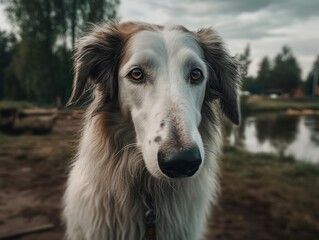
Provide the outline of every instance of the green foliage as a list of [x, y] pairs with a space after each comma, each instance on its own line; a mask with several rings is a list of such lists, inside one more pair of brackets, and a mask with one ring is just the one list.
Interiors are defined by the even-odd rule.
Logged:
[[[70, 39], [74, 42], [77, 33], [86, 28], [89, 22], [94, 23], [116, 18], [117, 7], [120, 0], [57, 0], [53, 1], [41, 0], [13, 0], [11, 1], [2, 1], [5, 5], [8, 16], [14, 25], [18, 26], [17, 34], [19, 41], [15, 47], [15, 51], [10, 52], [10, 59], [6, 58], [4, 61], [7, 65], [0, 64], [0, 76], [4, 91], [0, 98], [23, 100], [51, 103], [55, 101], [59, 95], [65, 103], [70, 93], [72, 80], [71, 45]], [[1, 46], [2, 42], [6, 43], [2, 33], [0, 36], [0, 51], [7, 48]]]
[[[304, 87], [305, 91], [308, 95], [312, 95], [313, 93], [313, 84], [315, 73], [317, 70], [317, 75], [319, 75], [319, 55], [318, 55], [315, 60], [312, 67], [311, 71], [310, 71], [306, 80], [304, 84]], [[317, 87], [319, 84], [319, 80], [317, 83]]]
[[86, 31], [90, 24], [99, 22], [107, 20], [115, 20], [117, 17], [117, 7], [119, 6], [120, 0], [65, 0], [67, 8], [66, 15], [67, 13], [67, 23], [71, 37], [72, 41], [72, 48], [75, 44], [75, 39], [77, 35], [81, 32]]
[[274, 68], [273, 66], [271, 77], [272, 79], [270, 87], [273, 89], [280, 89], [285, 93], [289, 93], [293, 90], [297, 88], [301, 83], [301, 70], [298, 63], [296, 59], [293, 55], [290, 48], [286, 46], [284, 46], [281, 53], [280, 53], [275, 57], [274, 62]]
[[245, 81], [246, 78], [248, 73], [248, 69], [251, 62], [250, 55], [250, 47], [251, 46], [247, 45], [243, 53], [238, 56], [238, 58], [241, 68], [241, 75], [243, 80]]
[[257, 80], [258, 91], [259, 93], [263, 93], [264, 90], [265, 92], [265, 89], [269, 89], [271, 85], [272, 75], [271, 77], [272, 73], [271, 64], [267, 56], [263, 58], [260, 64], [260, 67], [258, 72], [256, 82]]
[[268, 58], [269, 57], [264, 57], [261, 62], [259, 66], [259, 69], [256, 78], [250, 77], [251, 78], [246, 78], [243, 85], [243, 89], [248, 91], [252, 93], [256, 93], [261, 94], [265, 92], [269, 87], [271, 83], [271, 72], [272, 74], [271, 64]]
[[303, 177], [312, 178], [318, 178], [319, 174], [319, 165], [317, 164], [308, 163], [300, 162], [296, 162], [295, 165], [295, 167], [289, 171], [286, 172], [289, 176], [297, 178], [305, 178]]
[[22, 109], [33, 108], [37, 106], [29, 102], [23, 101], [0, 101], [0, 109], [3, 108], [11, 108]]
[[297, 88], [301, 85], [301, 70], [299, 65], [290, 48], [286, 46], [284, 46], [279, 54], [277, 54], [272, 63], [266, 56], [262, 59], [259, 65], [260, 66], [256, 78], [249, 78], [244, 82], [243, 89], [251, 92], [256, 94], [283, 93], [291, 93]]
[[229, 172], [236, 173], [242, 178], [256, 179], [265, 178], [269, 179], [270, 181], [275, 180], [279, 180], [279, 182], [287, 182], [291, 184], [290, 180], [295, 184], [299, 184], [298, 179], [309, 183], [309, 186], [313, 186], [313, 184], [318, 184], [319, 172], [319, 163], [311, 163], [303, 161], [298, 161], [291, 157], [284, 157], [272, 154], [264, 153], [250, 153], [236, 148], [230, 150], [225, 148], [225, 152], [223, 160], [224, 168]]
[[11, 61], [13, 53], [16, 43], [16, 39], [14, 35], [12, 34], [8, 34], [4, 31], [0, 31], [0, 99], [4, 97], [5, 89], [5, 82], [4, 78], [5, 74], [5, 69], [7, 68]]

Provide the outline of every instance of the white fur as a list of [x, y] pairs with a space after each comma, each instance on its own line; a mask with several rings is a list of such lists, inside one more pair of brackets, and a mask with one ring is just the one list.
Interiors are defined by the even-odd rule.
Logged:
[[[119, 69], [119, 99], [121, 112], [102, 112], [94, 113], [103, 97], [100, 90], [96, 88], [94, 100], [87, 110], [77, 155], [72, 166], [64, 198], [64, 216], [66, 223], [66, 238], [72, 240], [146, 240], [146, 229], [143, 219], [145, 210], [142, 201], [146, 192], [153, 196], [158, 218], [156, 225], [157, 240], [197, 240], [202, 237], [206, 226], [207, 216], [211, 214], [211, 205], [215, 203], [218, 192], [218, 170], [217, 157], [220, 152], [221, 138], [218, 116], [214, 121], [201, 113], [204, 99], [208, 72], [202, 51], [195, 38], [189, 33], [167, 28], [159, 32], [143, 31], [136, 34], [130, 41], [130, 57]], [[165, 176], [159, 168], [157, 161], [157, 152], [164, 142], [172, 141], [168, 126], [161, 131], [159, 127], [163, 119], [168, 125], [177, 122], [184, 142], [198, 144], [203, 161], [201, 167], [193, 177], [172, 180]], [[146, 60], [153, 65], [147, 71], [150, 79], [146, 85], [136, 85], [127, 79], [127, 74], [131, 68]], [[202, 70], [205, 78], [201, 84], [195, 86], [184, 80], [190, 70], [187, 61], [194, 63]], [[217, 104], [211, 103], [210, 107], [218, 114]], [[156, 143], [152, 140], [159, 134], [162, 142]], [[107, 125], [113, 119], [114, 125]]]
[[[161, 144], [149, 144], [149, 141], [153, 142], [154, 136], [161, 136], [163, 143], [169, 136], [169, 128], [160, 129], [160, 124], [163, 120], [167, 125], [172, 121], [178, 121], [183, 135], [184, 141], [198, 144], [203, 162], [205, 160], [203, 143], [200, 135], [198, 129], [201, 119], [201, 108], [205, 94], [207, 75], [207, 68], [204, 62], [201, 50], [195, 39], [190, 34], [181, 32], [174, 30], [169, 30], [161, 32], [142, 32], [133, 37], [131, 50], [133, 54], [121, 70], [119, 79], [120, 101], [124, 108], [129, 108], [136, 131], [137, 139], [137, 146], [141, 148], [147, 169], [156, 177], [166, 177], [160, 170], [157, 163], [157, 153]], [[126, 77], [130, 70], [136, 66], [141, 66], [151, 80], [153, 84], [146, 84], [142, 87], [131, 82]], [[191, 84], [187, 78], [191, 70], [196, 67], [200, 67], [206, 77], [202, 83], [195, 86]], [[196, 66], [188, 66], [189, 62], [195, 62]], [[142, 66], [145, 61], [151, 66]]]

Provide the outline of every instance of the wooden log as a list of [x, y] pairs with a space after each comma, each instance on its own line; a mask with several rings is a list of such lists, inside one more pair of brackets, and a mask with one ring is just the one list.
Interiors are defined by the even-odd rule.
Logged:
[[19, 113], [19, 117], [36, 116], [46, 116], [57, 115], [58, 113], [58, 109], [46, 109], [36, 108], [34, 109], [25, 109], [20, 111]]
[[13, 130], [16, 132], [23, 132], [30, 131], [36, 133], [47, 133], [51, 131], [57, 119], [57, 115], [53, 115], [49, 116], [30, 116], [22, 118], [16, 118], [13, 125]]
[[16, 231], [12, 232], [6, 232], [0, 233], [0, 240], [6, 240], [8, 239], [20, 237], [26, 235], [50, 230], [54, 228], [54, 225], [52, 224], [46, 224], [40, 226], [32, 227], [24, 229], [20, 229]]
[[31, 132], [35, 133], [44, 134], [49, 133], [52, 129], [59, 115], [59, 112], [57, 108], [51, 109], [40, 109], [42, 108], [26, 109], [20, 110], [8, 108], [4, 109], [0, 109], [0, 130], [9, 133], [16, 133]]
[[16, 116], [17, 110], [16, 108], [3, 108], [1, 109], [0, 110], [0, 129], [3, 128], [10, 128], [12, 127]]

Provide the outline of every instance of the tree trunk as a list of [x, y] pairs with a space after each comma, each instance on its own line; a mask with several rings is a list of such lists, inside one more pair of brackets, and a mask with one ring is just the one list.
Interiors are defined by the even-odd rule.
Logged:
[[71, 23], [72, 39], [72, 47], [73, 49], [75, 45], [76, 31], [76, 16], [77, 4], [77, 0], [73, 0], [72, 3], [72, 14], [71, 19], [72, 17]]

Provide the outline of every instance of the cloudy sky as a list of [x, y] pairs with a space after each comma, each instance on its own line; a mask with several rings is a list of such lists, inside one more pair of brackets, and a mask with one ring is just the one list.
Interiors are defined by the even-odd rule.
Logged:
[[133, 20], [144, 21], [162, 24], [181, 24], [195, 31], [200, 28], [213, 26], [225, 40], [232, 54], [242, 53], [246, 45], [250, 44], [253, 61], [249, 70], [250, 74], [256, 74], [261, 58], [266, 55], [272, 58], [279, 52], [284, 44], [290, 46], [298, 59], [303, 71], [303, 76], [306, 76], [311, 68], [315, 58], [319, 53], [319, 0], [203, 0], [199, 1], [191, 0], [122, 0], [119, 13], [122, 20]]
[[[278, 53], [285, 44], [291, 47], [298, 59], [303, 71], [303, 78], [307, 75], [313, 63], [315, 58], [319, 53], [319, 0], [199, 0], [201, 1], [189, 0], [121, 0], [121, 5], [119, 10], [119, 14], [122, 20], [134, 20], [162, 24], [181, 24], [192, 30], [196, 30], [200, 28], [213, 26], [225, 40], [232, 54], [241, 53], [247, 44], [250, 44], [252, 57], [253, 61], [249, 70], [250, 74], [255, 75], [261, 58], [266, 55], [272, 58]], [[3, 8], [0, 5], [0, 29], [10, 29], [3, 12]]]

